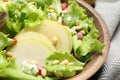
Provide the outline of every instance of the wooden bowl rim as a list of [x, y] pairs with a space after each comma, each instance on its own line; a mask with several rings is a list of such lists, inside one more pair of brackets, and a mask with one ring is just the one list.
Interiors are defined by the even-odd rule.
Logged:
[[92, 67], [91, 67], [85, 71], [80, 73], [80, 74], [77, 75], [71, 78], [67, 79], [68, 80], [86, 80], [90, 78], [92, 76], [101, 68], [105, 61], [109, 52], [110, 46], [110, 36], [108, 28], [105, 22], [101, 16], [97, 13], [97, 10], [96, 12], [94, 8], [93, 8], [88, 4], [82, 0], [75, 0], [77, 1], [79, 5], [83, 5], [81, 6], [87, 9], [87, 10], [93, 14], [96, 19], [98, 19], [98, 20], [102, 27], [104, 38], [104, 42], [105, 46], [103, 50], [102, 55], [99, 56], [97, 60]]

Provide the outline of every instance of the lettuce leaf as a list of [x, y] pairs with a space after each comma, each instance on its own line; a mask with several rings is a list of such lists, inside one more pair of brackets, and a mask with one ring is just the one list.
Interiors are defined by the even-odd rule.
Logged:
[[1, 10], [6, 12], [7, 14], [7, 20], [4, 28], [3, 31], [5, 34], [9, 34], [9, 37], [14, 37], [14, 35], [15, 35], [22, 29], [27, 26], [31, 26], [30, 27], [40, 23], [42, 19], [43, 21], [44, 17], [45, 19], [46, 17], [40, 7], [38, 8], [31, 2], [32, 3], [28, 3], [24, 0], [17, 0], [15, 1], [7, 2], [1, 5], [2, 10], [1, 8]]
[[69, 5], [67, 10], [68, 10], [69, 13], [64, 15], [63, 19], [67, 26], [71, 28], [71, 27], [75, 26], [75, 21], [78, 20], [84, 20], [86, 17], [87, 19], [86, 10], [79, 6], [76, 2], [77, 1], [72, 1], [70, 5]]
[[8, 36], [4, 34], [5, 33], [0, 32], [0, 51], [1, 51], [6, 47], [12, 45], [14, 43], [12, 39], [6, 37]]
[[38, 8], [41, 7], [45, 7], [47, 5], [51, 5], [53, 0], [48, 0], [50, 1], [46, 0], [29, 0], [29, 2], [35, 2], [36, 3]]
[[74, 35], [73, 38], [73, 47], [75, 55], [75, 57], [76, 55], [79, 59], [87, 56], [86, 61], [85, 59], [84, 61], [86, 62], [87, 59], [88, 62], [88, 60], [91, 55], [89, 55], [93, 53], [91, 52], [95, 52], [101, 54], [103, 49], [105, 45], [102, 43], [97, 39], [98, 37], [98, 31], [94, 28], [85, 36], [84, 37], [82, 40], [78, 40], [77, 37], [77, 35]]
[[[76, 71], [81, 71], [83, 69], [84, 63], [81, 62], [74, 58], [73, 55], [70, 54], [65, 52], [56, 52], [54, 53], [47, 58], [46, 63], [46, 67], [47, 71], [53, 73], [58, 77], [71, 77], [75, 75], [76, 73]], [[66, 59], [70, 62], [73, 62], [75, 64], [70, 66], [71, 65], [64, 65], [60, 64], [54, 65], [51, 63], [55, 60], [59, 60], [61, 62], [64, 60]]]
[[52, 3], [53, 6], [58, 16], [59, 14], [60, 16], [61, 11], [62, 13], [61, 3], [60, 5], [60, 0], [53, 0]]

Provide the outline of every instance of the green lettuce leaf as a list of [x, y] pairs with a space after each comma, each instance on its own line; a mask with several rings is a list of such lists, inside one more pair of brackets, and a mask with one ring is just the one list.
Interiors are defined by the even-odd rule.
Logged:
[[48, 0], [50, 1], [46, 0], [29, 0], [29, 2], [35, 2], [36, 3], [38, 8], [41, 7], [45, 7], [47, 5], [51, 5], [53, 0]]
[[44, 17], [45, 19], [46, 17], [40, 7], [38, 8], [31, 2], [32, 3], [28, 3], [24, 0], [19, 0], [15, 1], [7, 2], [1, 5], [2, 10], [1, 8], [1, 10], [6, 12], [7, 14], [7, 20], [4, 28], [3, 31], [5, 34], [9, 34], [9, 37], [14, 37], [14, 35], [15, 35], [25, 27], [28, 26], [30, 27], [40, 23], [42, 19], [43, 21]]
[[[58, 77], [71, 77], [75, 75], [76, 73], [76, 71], [81, 71], [83, 69], [84, 63], [80, 62], [76, 59], [73, 57], [74, 56], [70, 54], [65, 52], [56, 52], [54, 53], [47, 58], [46, 63], [46, 67], [47, 71], [53, 73]], [[60, 64], [54, 65], [51, 63], [55, 60], [59, 60], [61, 63], [63, 60], [67, 60], [66, 59], [70, 62], [73, 62], [75, 64], [73, 65], [65, 65], [58, 63]]]
[[52, 4], [58, 16], [59, 14], [60, 16], [61, 11], [62, 13], [61, 3], [60, 5], [60, 0], [53, 0]]
[[[23, 10], [22, 8], [20, 19], [25, 18], [23, 19], [25, 23], [25, 27], [28, 26], [30, 27], [40, 23], [42, 19], [43, 20], [45, 17], [43, 12], [40, 7], [38, 10], [35, 5], [31, 5], [30, 2]], [[21, 21], [22, 21], [22, 20], [21, 19]]]
[[0, 32], [0, 51], [1, 51], [6, 47], [12, 45], [14, 43], [13, 40], [13, 39], [8, 38], [7, 35], [3, 34], [5, 33]]
[[71, 27], [75, 26], [76, 19], [77, 20], [84, 20], [86, 17], [87, 19], [86, 10], [81, 7], [74, 1], [72, 1], [70, 5], [69, 5], [67, 10], [68, 10], [69, 13], [64, 15], [63, 20], [64, 18], [64, 22], [65, 22], [67, 26]]
[[97, 39], [98, 37], [98, 31], [94, 28], [85, 36], [84, 37], [82, 40], [78, 40], [77, 37], [77, 35], [74, 35], [73, 38], [73, 47], [75, 55], [80, 59], [82, 57], [83, 58], [84, 57], [88, 57], [86, 59], [88, 60], [90, 56], [90, 53], [91, 55], [93, 51], [94, 52], [101, 54], [103, 49], [105, 45], [102, 43]]

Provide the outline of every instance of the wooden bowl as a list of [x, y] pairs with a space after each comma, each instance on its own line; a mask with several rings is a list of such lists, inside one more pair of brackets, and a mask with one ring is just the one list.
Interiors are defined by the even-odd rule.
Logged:
[[103, 50], [102, 55], [96, 54], [93, 55], [90, 60], [84, 68], [84, 70], [82, 72], [75, 76], [71, 78], [67, 79], [68, 80], [86, 80], [88, 79], [97, 72], [104, 63], [107, 57], [109, 51], [110, 45], [110, 37], [109, 32], [107, 26], [102, 18], [94, 9], [95, 8], [93, 8], [85, 2], [81, 0], [77, 0], [78, 4], [85, 9], [86, 9], [87, 13], [89, 17], [93, 17], [94, 18], [94, 22], [96, 26], [97, 29], [99, 30], [100, 36], [99, 40], [105, 44], [105, 46]]

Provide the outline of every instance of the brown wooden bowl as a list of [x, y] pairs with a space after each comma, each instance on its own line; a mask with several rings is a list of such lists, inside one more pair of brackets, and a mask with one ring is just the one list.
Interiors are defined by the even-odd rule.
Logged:
[[109, 51], [110, 45], [110, 37], [109, 32], [107, 26], [102, 18], [94, 9], [95, 8], [93, 8], [85, 2], [81, 0], [77, 0], [78, 4], [85, 9], [86, 9], [87, 13], [89, 17], [93, 17], [95, 25], [96, 25], [96, 27], [99, 31], [100, 36], [99, 40], [105, 44], [105, 46], [103, 50], [102, 55], [96, 54], [93, 55], [90, 60], [84, 68], [82, 72], [71, 78], [67, 79], [68, 80], [86, 80], [88, 79], [97, 72], [104, 63], [107, 57]]

